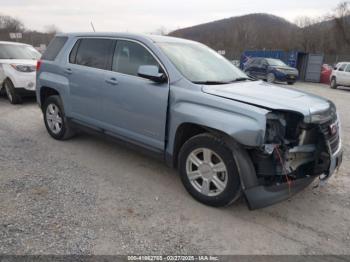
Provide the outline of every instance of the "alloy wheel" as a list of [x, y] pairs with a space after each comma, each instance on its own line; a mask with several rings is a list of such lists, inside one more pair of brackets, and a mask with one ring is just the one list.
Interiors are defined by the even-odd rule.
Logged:
[[186, 172], [189, 180], [192, 185], [197, 191], [206, 196], [216, 196], [222, 193], [226, 188], [228, 181], [228, 177], [227, 170], [226, 166], [221, 157], [211, 150], [207, 148], [200, 148], [191, 152], [188, 156], [186, 162]]
[[46, 113], [46, 118], [47, 124], [52, 133], [57, 134], [61, 132], [63, 125], [63, 121], [62, 116], [60, 110], [58, 106], [52, 103], [47, 106]]

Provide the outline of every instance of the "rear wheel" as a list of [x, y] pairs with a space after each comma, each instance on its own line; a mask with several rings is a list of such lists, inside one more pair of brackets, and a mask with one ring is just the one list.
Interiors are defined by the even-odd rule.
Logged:
[[336, 89], [338, 85], [337, 84], [336, 78], [334, 76], [331, 80], [330, 86], [332, 89]]
[[267, 76], [267, 82], [272, 83], [276, 82], [275, 81], [275, 75], [273, 73], [269, 73]]
[[70, 138], [74, 135], [74, 131], [70, 126], [69, 122], [65, 116], [63, 105], [61, 100], [59, 96], [54, 95], [49, 97], [48, 97], [44, 104], [43, 108], [44, 120], [46, 128], [48, 132], [54, 139], [61, 140], [65, 140]]
[[288, 85], [294, 85], [294, 82], [287, 82]]
[[11, 80], [7, 79], [4, 82], [4, 86], [5, 92], [11, 104], [20, 104], [22, 101], [21, 97], [17, 94], [16, 90]]
[[187, 141], [182, 147], [179, 154], [179, 170], [182, 181], [186, 189], [195, 199], [204, 204], [217, 207], [226, 206], [234, 202], [240, 196], [241, 190], [240, 180], [238, 170], [232, 152], [220, 138], [210, 134], [200, 134]]

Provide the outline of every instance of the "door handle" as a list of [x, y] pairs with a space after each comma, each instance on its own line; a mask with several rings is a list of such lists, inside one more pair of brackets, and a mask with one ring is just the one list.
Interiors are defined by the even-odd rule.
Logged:
[[71, 74], [73, 73], [71, 68], [66, 68], [64, 71], [65, 73], [70, 75]]
[[116, 78], [112, 78], [104, 80], [106, 81], [106, 83], [113, 85], [118, 85], [118, 82]]

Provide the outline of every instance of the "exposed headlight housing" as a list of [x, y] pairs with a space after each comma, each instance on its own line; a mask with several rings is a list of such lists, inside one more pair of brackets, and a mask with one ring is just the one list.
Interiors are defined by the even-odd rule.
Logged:
[[11, 64], [11, 68], [12, 67], [16, 70], [20, 72], [28, 73], [35, 72], [36, 70], [36, 66], [34, 65], [17, 64], [16, 64]]

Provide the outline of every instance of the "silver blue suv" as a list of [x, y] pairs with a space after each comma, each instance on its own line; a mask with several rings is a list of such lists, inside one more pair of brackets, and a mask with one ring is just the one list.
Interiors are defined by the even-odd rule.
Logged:
[[168, 165], [177, 168], [186, 190], [197, 200], [210, 206], [227, 206], [244, 194], [250, 209], [260, 208], [285, 199], [309, 185], [316, 178], [327, 180], [341, 164], [342, 156], [339, 119], [334, 104], [322, 98], [291, 89], [279, 87], [252, 79], [210, 48], [196, 42], [168, 37], [121, 34], [94, 34], [61, 34], [54, 39], [38, 64], [36, 96], [44, 116], [44, 120], [48, 133], [54, 138], [60, 140], [71, 138], [78, 130], [91, 130], [127, 141], [162, 157]]

